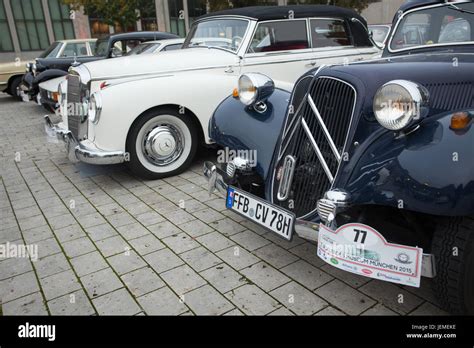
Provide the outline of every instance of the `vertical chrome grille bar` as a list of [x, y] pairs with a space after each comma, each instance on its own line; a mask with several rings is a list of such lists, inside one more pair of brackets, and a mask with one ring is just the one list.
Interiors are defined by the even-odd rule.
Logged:
[[320, 114], [311, 96], [308, 96], [308, 102], [318, 121], [322, 129], [325, 136], [328, 141], [332, 151], [334, 154], [338, 162], [342, 161], [341, 160], [341, 156], [338, 151], [330, 134], [323, 120], [322, 119]]
[[322, 154], [319, 147], [314, 139], [308, 126], [305, 120], [303, 118], [302, 120], [302, 125], [307, 135], [309, 140], [315, 151], [318, 158], [322, 165], [325, 172], [331, 183], [335, 180]]

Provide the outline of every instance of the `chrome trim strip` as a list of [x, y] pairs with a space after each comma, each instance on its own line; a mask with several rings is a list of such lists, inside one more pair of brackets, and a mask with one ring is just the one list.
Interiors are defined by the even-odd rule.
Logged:
[[293, 181], [294, 172], [295, 168], [296, 160], [293, 156], [289, 155], [285, 159], [282, 172], [282, 176], [277, 196], [277, 200], [284, 201], [288, 198], [290, 192], [290, 188]]
[[312, 135], [310, 130], [304, 118], [303, 117], [301, 122], [304, 129], [310, 141], [310, 142], [314, 149], [318, 158], [321, 163], [322, 167], [331, 183], [335, 182], [334, 181], [334, 178], [320, 150], [320, 149]]
[[332, 151], [336, 158], [339, 163], [341, 160], [341, 155], [338, 151], [334, 142], [325, 124], [311, 96], [308, 94], [307, 100], [317, 119], [322, 129], [325, 136], [328, 141]]

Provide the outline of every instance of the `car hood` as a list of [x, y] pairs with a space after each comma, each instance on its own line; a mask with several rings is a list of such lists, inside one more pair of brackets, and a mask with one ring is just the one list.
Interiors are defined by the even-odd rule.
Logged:
[[219, 49], [196, 48], [185, 49], [158, 53], [116, 58], [92, 62], [84, 64], [90, 74], [92, 79], [109, 79], [127, 77], [135, 77], [141, 75], [155, 74], [187, 70], [203, 69], [215, 67], [224, 67], [237, 63], [238, 59], [235, 54]]

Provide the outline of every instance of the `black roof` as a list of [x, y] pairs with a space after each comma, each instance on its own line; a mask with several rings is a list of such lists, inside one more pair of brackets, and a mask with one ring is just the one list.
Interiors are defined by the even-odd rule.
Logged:
[[319, 5], [292, 5], [288, 6], [256, 6], [237, 8], [213, 12], [199, 17], [198, 20], [216, 16], [242, 16], [251, 18], [259, 21], [283, 19], [288, 19], [290, 11], [293, 11], [294, 18], [301, 18], [321, 16], [327, 17], [348, 18], [352, 18], [354, 17], [366, 24], [366, 21], [358, 13], [351, 9], [343, 8], [335, 6]]
[[160, 40], [178, 38], [180, 37], [176, 35], [171, 33], [155, 31], [139, 31], [135, 32], [131, 32], [114, 34], [112, 34], [103, 39], [110, 40], [110, 39], [117, 40], [128, 39], [141, 38], [145, 38], [153, 40]]

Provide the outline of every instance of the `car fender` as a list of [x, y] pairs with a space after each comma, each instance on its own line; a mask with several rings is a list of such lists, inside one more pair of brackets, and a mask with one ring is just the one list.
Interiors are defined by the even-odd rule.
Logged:
[[68, 73], [62, 70], [56, 69], [49, 69], [51, 70], [47, 70], [40, 73], [34, 78], [33, 85], [36, 88], [38, 88], [39, 84], [48, 80], [49, 80], [67, 75]]
[[255, 151], [256, 157], [256, 172], [260, 174], [264, 180], [268, 175], [276, 145], [284, 122], [289, 100], [291, 95], [288, 91], [277, 88], [267, 101], [267, 110], [262, 113], [257, 112], [251, 107], [245, 107], [238, 98], [229, 97], [222, 102], [216, 110], [209, 124], [209, 132], [210, 136], [219, 146], [227, 148], [230, 150], [251, 150]]
[[474, 213], [474, 143], [474, 123], [463, 130], [455, 131], [450, 128], [452, 113], [429, 117], [419, 128], [404, 136], [396, 136], [391, 132], [386, 132], [373, 141], [360, 155], [355, 154], [353, 169], [348, 181], [345, 185], [337, 184], [351, 193], [355, 205], [375, 204], [388, 206], [423, 213], [445, 216], [466, 216]]
[[89, 139], [93, 140], [98, 147], [105, 150], [125, 150], [127, 136], [131, 126], [135, 120], [147, 111], [162, 106], [173, 106], [180, 110], [194, 114], [201, 125], [206, 143], [210, 142], [208, 134], [208, 122], [215, 109], [232, 91], [237, 85], [238, 75], [222, 75], [219, 69], [219, 74], [202, 71], [154, 76], [130, 81], [111, 81], [109, 86], [97, 92], [101, 94], [103, 107], [98, 125], [89, 124]]

